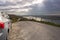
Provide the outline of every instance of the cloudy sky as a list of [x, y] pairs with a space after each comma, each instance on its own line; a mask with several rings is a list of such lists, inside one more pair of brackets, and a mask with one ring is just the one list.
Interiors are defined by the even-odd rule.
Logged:
[[48, 15], [46, 14], [51, 15], [60, 15], [60, 0], [0, 0], [0, 11], [12, 12], [10, 13], [14, 14], [13, 13], [20, 15]]

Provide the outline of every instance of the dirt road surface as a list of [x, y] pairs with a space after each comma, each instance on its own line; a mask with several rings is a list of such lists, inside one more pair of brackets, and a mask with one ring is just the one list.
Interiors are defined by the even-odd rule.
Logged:
[[44, 24], [35, 22], [27, 21], [22, 21], [14, 23], [13, 22], [12, 29], [10, 30], [9, 37], [8, 39], [11, 40], [60, 40], [60, 27], [56, 27]]

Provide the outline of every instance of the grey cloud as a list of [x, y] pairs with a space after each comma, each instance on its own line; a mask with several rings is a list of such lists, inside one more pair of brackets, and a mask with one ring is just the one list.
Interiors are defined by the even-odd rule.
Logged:
[[60, 0], [48, 0], [44, 1], [45, 8], [49, 11], [51, 12], [52, 11], [60, 11]]
[[11, 6], [16, 5], [16, 4], [8, 1], [4, 2], [0, 1], [0, 6]]
[[20, 1], [17, 1], [16, 3], [21, 5], [25, 5], [27, 3], [31, 3], [35, 0], [24, 0]]
[[[23, 9], [23, 8], [4, 8], [4, 9], [1, 9], [2, 7], [15, 6], [18, 5], [18, 4], [22, 6], [22, 5], [25, 5], [28, 2], [28, 3], [31, 3], [33, 0], [22, 0], [22, 1], [19, 1], [20, 0], [16, 1], [16, 3], [13, 2], [10, 2], [10, 1], [5, 1], [4, 3], [3, 1], [0, 1], [0, 7], [1, 7], [0, 10], [10, 10], [10, 9]], [[2, 7], [1, 7], [2, 6]]]
[[43, 7], [38, 7], [38, 4], [34, 4], [32, 5], [23, 7], [26, 8], [31, 8], [33, 10], [29, 10], [27, 14], [30, 15], [38, 15], [43, 14], [41, 13], [45, 11]]
[[51, 14], [60, 14], [59, 10], [60, 12], [60, 0], [44, 0], [43, 5], [45, 6], [40, 6], [42, 5], [38, 6], [38, 4], [35, 4], [30, 6], [28, 6], [32, 8], [33, 9], [29, 11], [28, 14], [33, 15], [38, 15]]
[[[17, 9], [20, 9], [31, 8], [31, 11], [30, 9], [28, 13], [27, 11], [27, 14], [34, 15], [40, 15], [44, 14], [42, 15], [47, 14], [53, 14], [58, 13], [59, 15], [60, 7], [60, 0], [44, 0], [43, 2], [43, 6], [40, 4], [33, 4], [29, 6], [25, 6], [20, 8], [9, 8], [5, 9], [7, 8], [4, 9], [0, 9], [1, 10], [10, 10], [15, 9], [13, 10]], [[0, 6], [10, 6], [19, 5], [17, 4], [21, 5], [25, 5], [27, 3], [31, 3], [35, 0], [23, 0], [21, 1], [17, 1], [15, 5], [14, 1], [13, 3], [8, 1], [7, 0], [4, 4], [1, 0], [0, 2]]]

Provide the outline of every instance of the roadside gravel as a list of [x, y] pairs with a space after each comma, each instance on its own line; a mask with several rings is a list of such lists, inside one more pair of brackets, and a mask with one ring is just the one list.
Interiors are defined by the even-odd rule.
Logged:
[[13, 23], [12, 25], [12, 29], [10, 29], [9, 36], [8, 35], [8, 40], [24, 40], [24, 39], [20, 37], [20, 30], [21, 30], [16, 24], [18, 23]]

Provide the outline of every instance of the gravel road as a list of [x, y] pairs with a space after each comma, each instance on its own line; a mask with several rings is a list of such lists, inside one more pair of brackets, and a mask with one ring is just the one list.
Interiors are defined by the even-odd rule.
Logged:
[[13, 22], [12, 29], [10, 30], [9, 37], [8, 39], [11, 40], [60, 40], [60, 27], [56, 27], [44, 24], [35, 22], [27, 21], [22, 21], [14, 23]]

